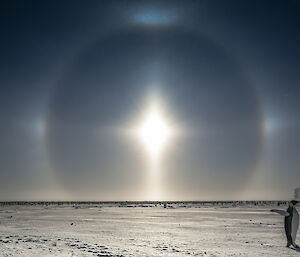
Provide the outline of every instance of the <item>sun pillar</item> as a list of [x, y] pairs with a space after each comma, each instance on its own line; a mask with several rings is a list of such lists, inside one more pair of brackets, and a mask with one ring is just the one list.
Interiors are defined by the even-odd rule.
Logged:
[[161, 109], [156, 105], [152, 105], [149, 109], [139, 126], [137, 130], [138, 137], [145, 147], [147, 151], [148, 162], [149, 162], [147, 175], [146, 178], [146, 200], [162, 200], [163, 194], [161, 183], [161, 176], [162, 170], [161, 163], [163, 151], [170, 140], [172, 133], [171, 129]]

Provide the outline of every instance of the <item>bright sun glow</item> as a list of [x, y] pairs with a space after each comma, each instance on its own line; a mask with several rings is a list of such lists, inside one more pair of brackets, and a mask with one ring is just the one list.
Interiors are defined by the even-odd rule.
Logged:
[[148, 114], [138, 129], [138, 134], [141, 140], [145, 145], [149, 152], [152, 157], [157, 157], [161, 152], [163, 148], [166, 144], [171, 135], [171, 130], [167, 124], [161, 113], [158, 109], [154, 108]]

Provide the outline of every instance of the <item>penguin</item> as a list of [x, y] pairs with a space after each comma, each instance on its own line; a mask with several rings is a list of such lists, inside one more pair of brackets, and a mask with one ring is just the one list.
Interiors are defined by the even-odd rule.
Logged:
[[275, 212], [285, 217], [284, 222], [285, 232], [287, 240], [287, 247], [290, 247], [291, 245], [295, 248], [299, 248], [299, 246], [295, 243], [299, 224], [299, 215], [297, 210], [295, 207], [298, 202], [299, 201], [293, 200], [289, 202], [289, 206], [286, 211], [280, 210], [271, 210], [271, 212]]

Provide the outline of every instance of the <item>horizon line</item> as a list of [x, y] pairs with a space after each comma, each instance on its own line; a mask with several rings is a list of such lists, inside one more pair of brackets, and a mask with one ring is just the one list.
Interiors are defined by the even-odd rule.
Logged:
[[225, 203], [244, 202], [286, 202], [291, 200], [0, 200], [0, 204], [7, 203]]

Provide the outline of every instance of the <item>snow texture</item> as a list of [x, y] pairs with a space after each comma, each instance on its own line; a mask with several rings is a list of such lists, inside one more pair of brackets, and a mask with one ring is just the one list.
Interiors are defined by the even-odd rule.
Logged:
[[92, 205], [88, 204], [35, 206], [25, 205], [0, 205], [0, 256], [8, 257], [33, 256], [50, 256], [98, 256], [103, 257], [140, 256], [172, 256], [176, 257], [187, 256], [206, 256], [210, 257], [225, 256], [250, 256], [254, 257], [285, 256], [299, 256], [299, 250], [285, 247], [286, 243], [283, 225], [283, 217], [270, 211], [275, 205], [245, 205], [223, 204], [215, 205], [176, 203], [178, 204], [142, 204], [104, 204]]

